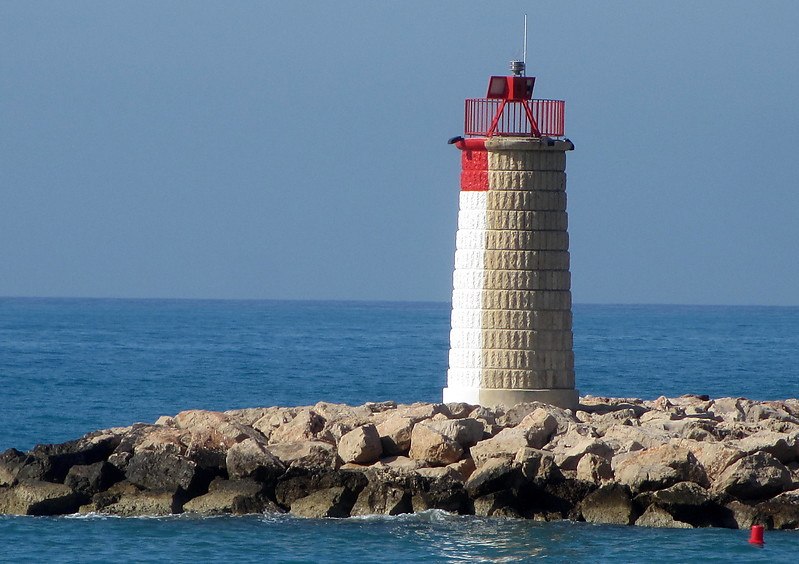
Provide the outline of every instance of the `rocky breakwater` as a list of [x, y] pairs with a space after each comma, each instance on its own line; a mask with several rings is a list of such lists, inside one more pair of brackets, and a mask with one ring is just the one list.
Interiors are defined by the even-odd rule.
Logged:
[[188, 411], [150, 423], [98, 431], [68, 443], [37, 446], [26, 454], [11, 448], [0, 454], [0, 513], [42, 515], [97, 512], [116, 515], [233, 514], [287, 511], [304, 517], [344, 517], [368, 514], [396, 514], [436, 508], [463, 514], [663, 527], [748, 527], [756, 522], [770, 528], [799, 528], [799, 400], [759, 402], [738, 398], [711, 399], [692, 395], [653, 400], [584, 397], [576, 413], [539, 403], [519, 404], [510, 409], [490, 409], [458, 403], [398, 405], [392, 402], [370, 403], [355, 407], [321, 402], [311, 407], [276, 407], [232, 410], [226, 412]]

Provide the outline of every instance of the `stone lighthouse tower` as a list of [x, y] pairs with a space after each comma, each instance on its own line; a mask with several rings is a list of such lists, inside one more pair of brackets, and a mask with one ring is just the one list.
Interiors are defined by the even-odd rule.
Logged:
[[486, 99], [466, 99], [464, 136], [449, 140], [461, 151], [461, 185], [454, 272], [448, 380], [443, 393], [445, 402], [511, 406], [523, 401], [539, 401], [574, 410], [579, 400], [575, 385], [566, 200], [566, 153], [575, 147], [564, 135], [564, 101], [532, 99], [535, 77], [524, 76], [524, 62], [512, 61], [513, 76], [490, 76]]

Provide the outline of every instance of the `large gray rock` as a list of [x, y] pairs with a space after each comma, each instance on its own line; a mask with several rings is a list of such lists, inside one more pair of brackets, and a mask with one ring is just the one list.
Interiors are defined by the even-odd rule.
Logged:
[[765, 502], [760, 504], [758, 508], [761, 514], [766, 516], [772, 529], [799, 529], [799, 490], [795, 490], [780, 494]]
[[249, 438], [261, 438], [250, 426], [243, 425], [225, 413], [202, 410], [188, 410], [177, 414], [174, 418], [174, 424], [177, 429], [189, 432], [191, 448], [195, 450], [201, 449], [216, 451], [225, 451], [235, 444]]
[[613, 458], [612, 464], [616, 480], [620, 483], [628, 486], [635, 493], [642, 491], [656, 490], [663, 489], [682, 481], [691, 481], [706, 485], [707, 479], [705, 472], [692, 453], [686, 448], [671, 444], [666, 444], [638, 452], [619, 455]]
[[650, 505], [644, 512], [635, 522], [635, 526], [663, 528], [694, 528], [691, 524], [676, 520], [668, 511], [656, 505]]
[[623, 453], [658, 447], [668, 442], [675, 435], [665, 430], [653, 427], [643, 427], [623, 425], [615, 425], [607, 429], [602, 436], [603, 440], [612, 447], [615, 452], [619, 453]]
[[631, 525], [635, 521], [636, 513], [630, 494], [629, 489], [618, 484], [608, 484], [589, 494], [580, 504], [580, 511], [584, 519], [589, 523], [606, 524]]
[[521, 518], [521, 515], [515, 507], [517, 500], [511, 491], [506, 490], [498, 492], [487, 494], [473, 500], [472, 504], [474, 515], [482, 517], [517, 518]]
[[492, 493], [505, 490], [512, 490], [518, 487], [520, 482], [521, 474], [520, 468], [510, 461], [500, 458], [489, 460], [475, 470], [466, 482], [464, 487], [472, 498], [477, 498]]
[[273, 445], [287, 443], [295, 443], [313, 440], [319, 440], [320, 434], [324, 431], [326, 423], [326, 419], [313, 410], [309, 409], [301, 409], [294, 418], [290, 421], [281, 425], [270, 434], [269, 440], [269, 444]]
[[283, 443], [269, 446], [267, 450], [281, 461], [285, 466], [321, 470], [338, 468], [338, 460], [336, 447], [328, 443], [317, 441], [306, 441], [295, 443]]
[[63, 483], [76, 492], [88, 498], [101, 491], [105, 490], [115, 482], [122, 478], [121, 474], [114, 466], [104, 461], [88, 465], [75, 465], [69, 471]]
[[530, 447], [539, 449], [544, 447], [550, 440], [561, 424], [556, 416], [551, 413], [553, 411], [565, 420], [562, 424], [564, 433], [568, 425], [570, 425], [575, 421], [573, 417], [561, 414], [559, 409], [549, 405], [548, 408], [539, 407], [534, 410], [523, 418], [515, 428], [523, 431]]
[[315, 492], [332, 488], [343, 487], [352, 493], [353, 503], [357, 496], [368, 484], [368, 478], [363, 471], [335, 470], [326, 470], [315, 472], [297, 467], [298, 468], [290, 468], [284, 476], [280, 478], [274, 489], [275, 501], [284, 508], [290, 508], [296, 500], [307, 496]]
[[194, 492], [205, 488], [210, 481], [210, 476], [206, 480], [199, 471], [195, 462], [184, 457], [168, 453], [146, 450], [135, 453], [128, 463], [125, 474], [127, 480], [132, 483], [148, 490], [162, 492]]
[[267, 409], [265, 413], [257, 420], [251, 426], [268, 440], [270, 439], [272, 433], [281, 426], [289, 422], [293, 419], [300, 408], [292, 407], [273, 407]]
[[26, 455], [22, 452], [12, 448], [0, 453], [0, 487], [13, 485], [16, 481], [17, 476], [26, 459]]
[[786, 464], [795, 461], [799, 458], [799, 432], [789, 433], [779, 433], [767, 430], [763, 430], [755, 433], [734, 443], [735, 446], [747, 455], [762, 452], [770, 454], [782, 463]]
[[101, 513], [126, 517], [139, 516], [162, 516], [179, 513], [183, 510], [180, 498], [177, 494], [171, 492], [131, 491], [123, 494], [114, 502], [102, 508]]
[[549, 445], [554, 455], [556, 464], [563, 470], [576, 470], [580, 461], [585, 455], [590, 454], [596, 455], [608, 460], [612, 458], [614, 454], [613, 448], [601, 439], [583, 436], [576, 433], [566, 433], [558, 438], [558, 443]]
[[376, 427], [381, 440], [383, 451], [387, 456], [408, 454], [411, 444], [411, 439], [414, 422], [410, 417], [392, 416], [381, 423]]
[[374, 514], [387, 515], [395, 515], [412, 512], [411, 496], [409, 491], [391, 483], [383, 482], [379, 480], [370, 481], [368, 486], [361, 491], [351, 511], [351, 516], [358, 516]]
[[57, 515], [73, 513], [77, 511], [80, 504], [80, 497], [72, 489], [65, 485], [39, 481], [21, 481], [13, 487], [5, 488], [0, 488], [0, 514], [27, 515]]
[[409, 405], [399, 405], [392, 416], [406, 417], [410, 419], [415, 423], [426, 420], [430, 420], [436, 415], [449, 413], [447, 407], [443, 404], [417, 403]]
[[356, 498], [347, 488], [341, 487], [333, 487], [323, 490], [317, 491], [305, 497], [298, 499], [291, 504], [291, 513], [298, 516], [310, 518], [326, 518], [330, 517], [339, 518], [349, 517]]
[[792, 483], [791, 473], [784, 465], [771, 455], [767, 453], [757, 453], [741, 458], [726, 469], [719, 477], [713, 487], [717, 491], [723, 492], [742, 500], [753, 499], [763, 499], [782, 492], [789, 488]]
[[79, 439], [60, 444], [38, 445], [31, 451], [17, 474], [17, 480], [38, 480], [63, 483], [65, 478], [71, 467], [78, 464], [85, 465], [96, 463], [106, 459], [115, 449], [121, 441], [121, 435], [111, 430], [90, 433]]
[[412, 484], [412, 507], [414, 512], [418, 512], [433, 509], [439, 509], [453, 513], [464, 514], [468, 513], [470, 508], [468, 496], [460, 479], [454, 479], [447, 477], [439, 479], [427, 479], [420, 476]]
[[232, 446], [228, 451], [226, 457], [226, 466], [229, 477], [241, 479], [250, 478], [263, 482], [270, 482], [279, 477], [286, 470], [286, 465], [276, 456], [269, 451], [261, 442], [249, 438]]
[[715, 483], [724, 470], [745, 455], [740, 449], [731, 446], [725, 443], [717, 442], [702, 442], [694, 440], [683, 439], [673, 441], [673, 444], [686, 448], [693, 454], [701, 465], [705, 470], [710, 482]]
[[647, 492], [638, 496], [635, 500], [645, 505], [656, 504], [661, 507], [672, 508], [672, 507], [693, 508], [698, 508], [712, 503], [712, 497], [709, 491], [693, 482], [680, 482], [668, 488], [653, 492]]
[[533, 483], [541, 485], [551, 482], [563, 481], [563, 475], [558, 467], [555, 463], [552, 453], [538, 449], [534, 449], [529, 447], [523, 447], [516, 454], [514, 458], [514, 466], [519, 468], [523, 478]]
[[376, 428], [373, 424], [368, 424], [356, 428], [342, 436], [338, 445], [338, 455], [344, 463], [367, 464], [375, 462], [382, 455], [382, 448], [381, 439]]
[[587, 453], [581, 457], [577, 465], [576, 472], [577, 479], [594, 483], [598, 485], [608, 482], [613, 479], [613, 471], [610, 462], [607, 458], [591, 453]]
[[483, 423], [475, 419], [469, 418], [432, 421], [426, 421], [419, 424], [431, 428], [459, 444], [463, 449], [467, 449], [483, 439], [484, 429]]
[[205, 515], [238, 514], [248, 514], [268, 512], [284, 512], [279, 507], [269, 500], [263, 493], [263, 485], [253, 480], [246, 479], [242, 480], [227, 480], [218, 477], [210, 484], [208, 493], [193, 499], [184, 504], [183, 512]]
[[412, 432], [411, 447], [409, 453], [410, 458], [423, 461], [430, 465], [441, 466], [456, 462], [460, 459], [463, 453], [463, 448], [455, 441], [423, 422], [415, 425]]

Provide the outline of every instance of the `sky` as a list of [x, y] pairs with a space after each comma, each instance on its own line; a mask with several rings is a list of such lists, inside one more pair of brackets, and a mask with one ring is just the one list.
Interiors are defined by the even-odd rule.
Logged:
[[799, 2], [741, 1], [472, 2], [468, 1], [338, 2], [49, 2], [0, 0], [0, 296], [449, 301], [451, 289], [459, 187], [459, 153], [445, 140], [462, 133], [464, 97], [483, 97], [489, 75], [507, 74], [508, 60], [522, 56], [523, 13], [529, 16], [528, 74], [537, 76], [535, 97], [566, 99], [566, 134], [576, 145], [567, 163], [573, 294], [576, 303], [623, 303], [799, 305], [799, 158], [799, 103]]

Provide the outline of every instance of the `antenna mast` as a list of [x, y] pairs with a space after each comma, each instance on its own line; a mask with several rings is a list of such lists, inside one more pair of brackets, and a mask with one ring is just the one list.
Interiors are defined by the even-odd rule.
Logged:
[[522, 74], [526, 76], [526, 69], [527, 47], [527, 13], [524, 16], [524, 35], [523, 56], [523, 60], [525, 72]]

